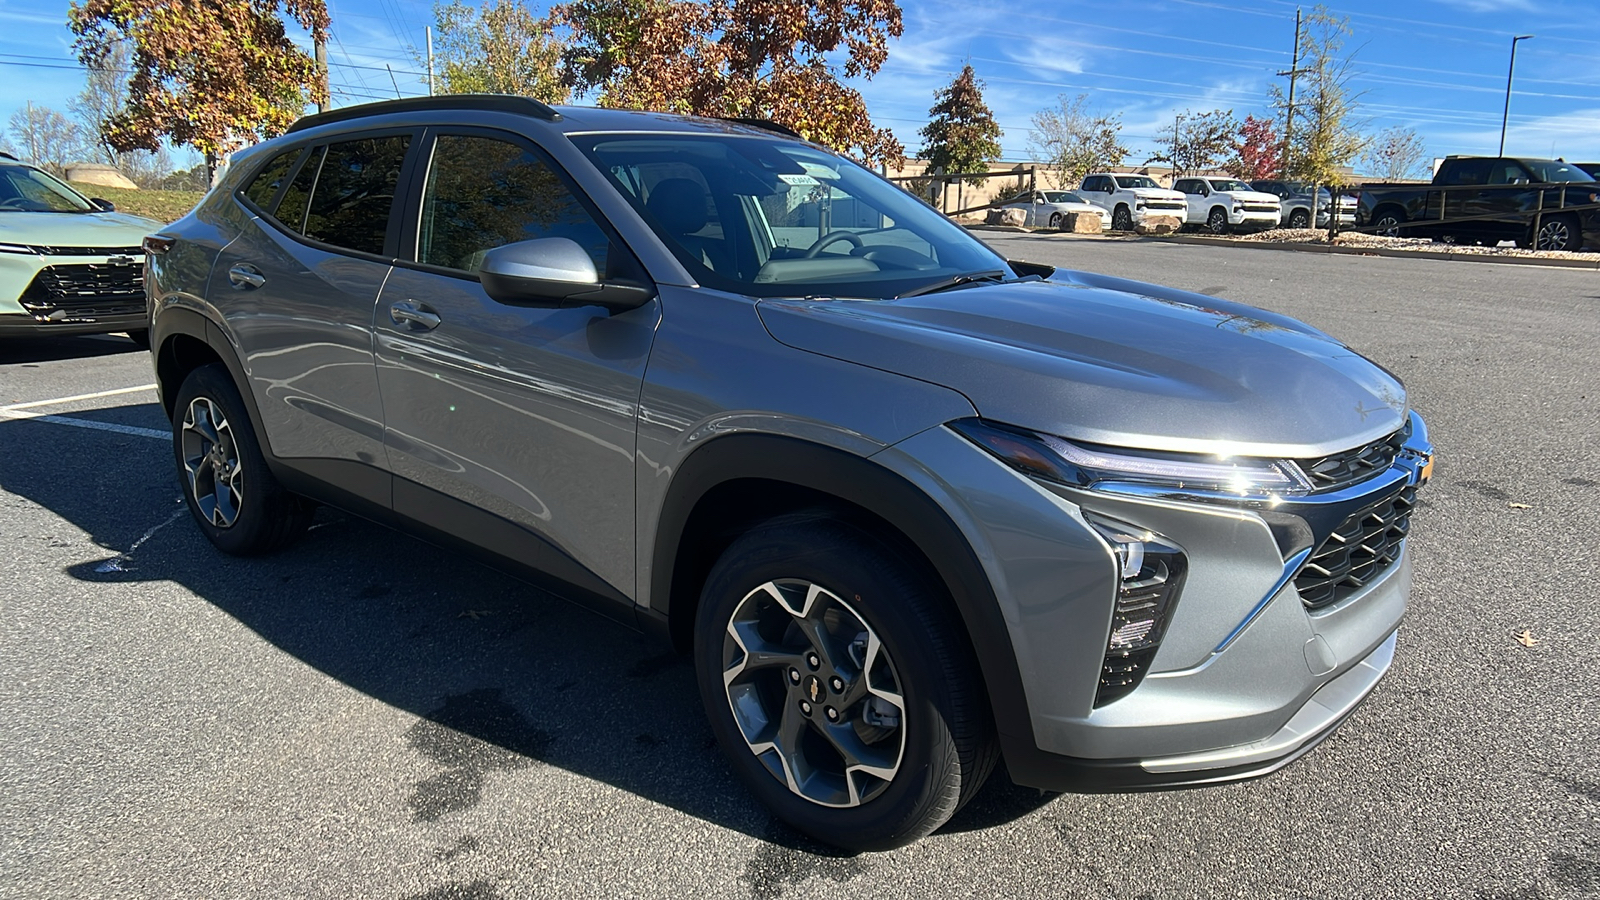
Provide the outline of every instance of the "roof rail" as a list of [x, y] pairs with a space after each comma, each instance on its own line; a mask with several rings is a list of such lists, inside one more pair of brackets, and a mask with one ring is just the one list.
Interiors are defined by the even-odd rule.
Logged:
[[735, 117], [719, 117], [726, 121], [736, 123], [796, 138], [802, 140], [807, 140], [804, 136], [792, 129], [769, 119], [761, 118]]
[[561, 119], [561, 114], [548, 105], [528, 97], [506, 94], [454, 94], [389, 100], [355, 105], [301, 117], [285, 133], [293, 133], [327, 124], [354, 120], [366, 117], [396, 113], [453, 110], [493, 111], [516, 113], [554, 122]]

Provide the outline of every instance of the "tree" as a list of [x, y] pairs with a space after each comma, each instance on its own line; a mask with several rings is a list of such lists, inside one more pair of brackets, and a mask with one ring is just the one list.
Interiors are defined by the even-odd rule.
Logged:
[[1175, 175], [1190, 174], [1221, 167], [1234, 151], [1235, 137], [1240, 125], [1229, 110], [1215, 110], [1199, 114], [1185, 113], [1176, 119], [1172, 131], [1157, 137], [1155, 143], [1161, 151], [1147, 159], [1147, 163], [1163, 162], [1172, 166]]
[[521, 0], [491, 0], [481, 8], [455, 0], [433, 7], [436, 21], [435, 64], [440, 76], [435, 87], [439, 93], [502, 93], [526, 96], [548, 103], [567, 103], [570, 89], [562, 80], [560, 69], [563, 46], [553, 35], [554, 22], [548, 18], [537, 18]]
[[17, 142], [18, 156], [55, 174], [61, 175], [66, 164], [75, 161], [85, 153], [81, 130], [69, 117], [54, 109], [29, 103], [12, 114], [9, 121], [9, 132]]
[[1248, 115], [1240, 125], [1234, 146], [1234, 155], [1223, 168], [1232, 176], [1247, 181], [1278, 178], [1280, 171], [1280, 150], [1279, 137], [1270, 119], [1263, 119]]
[[1120, 132], [1123, 126], [1119, 115], [1103, 116], [1093, 115], [1088, 108], [1088, 94], [1081, 94], [1074, 99], [1061, 94], [1057, 106], [1038, 111], [1032, 117], [1033, 130], [1030, 139], [1030, 148], [1036, 160], [1048, 166], [1055, 176], [1057, 185], [1063, 187], [1075, 186], [1086, 174], [1121, 164], [1129, 151], [1121, 142]]
[[105, 55], [86, 69], [86, 82], [84, 91], [68, 102], [68, 111], [77, 118], [95, 160], [117, 166], [122, 153], [107, 140], [106, 130], [109, 123], [126, 105], [132, 53], [129, 44], [124, 41], [117, 41], [109, 46]]
[[887, 39], [903, 34], [901, 12], [895, 0], [576, 0], [554, 10], [571, 32], [566, 59], [569, 82], [577, 89], [597, 92], [599, 106], [644, 109], [710, 116], [765, 118], [792, 129], [807, 138], [869, 162], [900, 163], [905, 150], [888, 130], [874, 127], [860, 92], [843, 84], [844, 79], [871, 79], [887, 58]]
[[[977, 80], [970, 63], [949, 86], [935, 93], [936, 102], [929, 111], [930, 122], [919, 132], [925, 142], [917, 157], [927, 161], [931, 167], [950, 174], [987, 172], [989, 162], [1000, 157], [1001, 148], [998, 140], [1003, 133], [982, 97], [982, 82]], [[982, 183], [982, 178], [967, 178], [967, 183], [976, 186]]]
[[1333, 16], [1325, 6], [1319, 4], [1306, 18], [1299, 49], [1301, 80], [1296, 102], [1291, 111], [1280, 88], [1273, 86], [1274, 102], [1286, 111], [1285, 129], [1289, 135], [1285, 168], [1289, 176], [1319, 185], [1337, 185], [1343, 180], [1343, 172], [1362, 152], [1367, 144], [1355, 115], [1361, 93], [1351, 91], [1354, 54], [1343, 55], [1345, 39], [1353, 33], [1346, 18]]
[[[224, 154], [248, 142], [282, 133], [311, 103], [327, 101], [327, 82], [312, 58], [288, 37], [278, 0], [83, 0], [81, 5], [74, 0], [68, 15], [79, 59], [88, 68], [104, 67], [115, 46], [125, 41], [132, 45], [131, 76], [125, 107], [107, 121], [104, 132], [107, 143], [118, 151], [159, 149], [163, 139], [193, 147], [204, 155], [210, 173]], [[324, 0], [281, 0], [282, 10], [317, 41], [325, 41], [330, 24]]]
[[1418, 177], [1424, 171], [1423, 162], [1428, 158], [1425, 145], [1415, 129], [1396, 126], [1381, 131], [1370, 143], [1364, 157], [1364, 161], [1370, 172], [1382, 181], [1399, 181]]

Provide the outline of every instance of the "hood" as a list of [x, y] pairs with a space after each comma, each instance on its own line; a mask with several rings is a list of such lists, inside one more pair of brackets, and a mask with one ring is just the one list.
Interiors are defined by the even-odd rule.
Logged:
[[1123, 190], [1133, 194], [1137, 197], [1149, 199], [1161, 199], [1186, 200], [1186, 195], [1176, 191], [1160, 188], [1127, 188]]
[[160, 229], [162, 224], [154, 220], [119, 212], [83, 213], [63, 213], [0, 211], [0, 242], [38, 246], [127, 248], [139, 246], [143, 237]]
[[757, 310], [772, 336], [791, 347], [927, 381], [962, 392], [984, 418], [1088, 442], [1144, 449], [1297, 458], [1315, 457], [1357, 446], [1401, 428], [1407, 411], [1403, 385], [1389, 373], [1327, 335], [1291, 319], [1226, 300], [1087, 273], [1058, 271], [1049, 281], [983, 285], [892, 301], [762, 300]]
[[1255, 191], [1233, 191], [1231, 192], [1219, 192], [1242, 202], [1281, 204], [1281, 198], [1273, 194]]

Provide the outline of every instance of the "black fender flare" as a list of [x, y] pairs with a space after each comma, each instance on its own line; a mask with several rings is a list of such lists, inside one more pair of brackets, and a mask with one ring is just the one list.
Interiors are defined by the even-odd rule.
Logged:
[[[902, 477], [868, 458], [800, 439], [766, 434], [736, 434], [715, 438], [689, 455], [679, 466], [670, 483], [657, 524], [650, 581], [650, 604], [641, 624], [658, 631], [669, 623], [675, 585], [684, 588], [675, 571], [684, 531], [700, 500], [716, 487], [730, 481], [754, 479], [784, 483], [828, 495], [873, 514], [895, 527], [924, 555], [949, 592], [974, 649], [998, 732], [1009, 757], [1011, 747], [1023, 741], [1030, 750], [1036, 746], [1020, 672], [1006, 623], [983, 567], [959, 528], [931, 497]], [[696, 603], [699, 597], [678, 598], [679, 602]]]
[[[179, 366], [181, 362], [171, 357], [170, 338], [181, 335], [197, 340], [206, 345], [229, 371], [243, 399], [255, 433], [264, 437], [267, 433], [236, 348], [219, 326], [203, 313], [187, 307], [170, 306], [161, 310], [154, 318], [151, 329], [151, 345], [157, 377], [157, 385], [160, 401], [170, 420], [175, 413], [171, 406], [175, 399], [167, 395], [166, 366]], [[269, 466], [276, 468], [275, 458], [264, 445], [262, 449]]]

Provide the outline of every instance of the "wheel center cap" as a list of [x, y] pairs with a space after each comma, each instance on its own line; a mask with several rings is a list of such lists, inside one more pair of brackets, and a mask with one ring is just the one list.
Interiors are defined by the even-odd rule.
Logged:
[[813, 703], [817, 703], [821, 702], [825, 694], [825, 689], [823, 681], [817, 675], [811, 675], [802, 684], [802, 688], [807, 698]]

